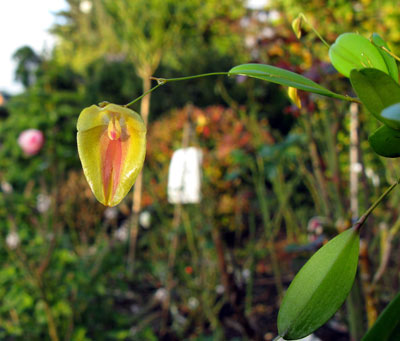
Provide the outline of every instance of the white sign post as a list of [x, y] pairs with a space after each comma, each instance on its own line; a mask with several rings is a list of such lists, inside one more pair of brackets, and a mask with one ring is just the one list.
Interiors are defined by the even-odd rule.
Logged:
[[168, 183], [168, 201], [172, 204], [193, 204], [200, 203], [201, 199], [201, 174], [202, 152], [199, 148], [192, 147], [182, 148], [177, 150], [173, 153], [169, 168]]

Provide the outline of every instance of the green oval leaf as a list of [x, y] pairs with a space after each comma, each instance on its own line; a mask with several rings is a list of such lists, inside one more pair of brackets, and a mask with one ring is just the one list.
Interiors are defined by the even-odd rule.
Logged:
[[234, 67], [229, 71], [229, 75], [243, 75], [283, 85], [318, 94], [330, 97], [339, 98], [343, 98], [344, 96], [335, 93], [325, 88], [311, 80], [303, 76], [293, 72], [269, 65], [261, 64], [243, 64]]
[[371, 328], [362, 339], [362, 341], [386, 341], [399, 340], [400, 332], [400, 291], [394, 299], [393, 299], [379, 316], [377, 320]]
[[400, 103], [400, 86], [388, 74], [376, 69], [366, 68], [358, 71], [354, 69], [350, 74], [350, 81], [357, 95], [361, 101], [366, 107], [377, 119], [394, 129], [400, 129], [400, 123], [388, 120], [381, 116], [381, 112], [386, 108], [396, 103]]
[[400, 157], [400, 130], [391, 129], [385, 125], [378, 129], [369, 136], [368, 140], [372, 148], [377, 154], [385, 157], [392, 158]]
[[339, 36], [329, 50], [329, 55], [331, 62], [336, 69], [346, 77], [350, 77], [350, 72], [354, 69], [371, 68], [375, 68], [387, 73], [389, 72], [387, 68], [386, 64], [377, 47], [376, 47], [366, 38], [355, 33], [344, 33]]
[[359, 248], [359, 234], [353, 229], [349, 229], [333, 239], [316, 252], [302, 268], [293, 280], [286, 293], [280, 308], [278, 316], [278, 327], [279, 335], [288, 340], [292, 340], [299, 339], [308, 335], [325, 323], [342, 305], [352, 286], [357, 269]]
[[382, 47], [390, 51], [389, 47], [386, 43], [377, 33], [373, 33], [372, 38], [372, 43], [377, 47], [379, 52], [383, 58], [385, 62], [389, 75], [398, 83], [399, 78], [398, 75], [398, 68], [396, 62], [396, 60], [388, 53], [382, 49]]

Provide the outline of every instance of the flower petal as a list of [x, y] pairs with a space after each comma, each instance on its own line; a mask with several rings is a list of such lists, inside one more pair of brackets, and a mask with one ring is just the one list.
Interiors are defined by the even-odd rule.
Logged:
[[[83, 110], [78, 120], [78, 132], [77, 137], [79, 154], [85, 176], [96, 198], [103, 204], [107, 206], [115, 206], [125, 197], [134, 183], [143, 165], [146, 146], [146, 128], [140, 116], [132, 110], [113, 104], [109, 104], [103, 108], [92, 106]], [[118, 120], [118, 138], [113, 137], [110, 133], [110, 125], [116, 126], [115, 120]]]

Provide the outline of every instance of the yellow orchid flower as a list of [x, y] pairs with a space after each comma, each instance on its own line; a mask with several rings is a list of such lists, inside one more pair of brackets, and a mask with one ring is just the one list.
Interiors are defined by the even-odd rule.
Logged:
[[77, 142], [79, 155], [85, 176], [95, 197], [105, 206], [115, 206], [125, 197], [133, 185], [144, 163], [146, 147], [146, 127], [140, 115], [125, 107], [113, 104], [108, 104], [103, 107], [93, 105], [84, 109], [79, 116], [77, 124]]

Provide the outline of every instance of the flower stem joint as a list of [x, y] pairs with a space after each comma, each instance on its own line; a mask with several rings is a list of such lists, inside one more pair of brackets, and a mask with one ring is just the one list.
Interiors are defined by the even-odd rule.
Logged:
[[98, 201], [107, 206], [114, 206], [121, 202], [133, 185], [143, 166], [146, 149], [146, 127], [140, 115], [125, 107], [113, 104], [108, 104], [103, 107], [93, 105], [83, 110], [78, 118], [77, 127], [77, 138], [78, 150], [84, 173], [91, 189]]

